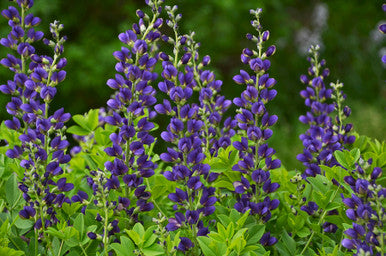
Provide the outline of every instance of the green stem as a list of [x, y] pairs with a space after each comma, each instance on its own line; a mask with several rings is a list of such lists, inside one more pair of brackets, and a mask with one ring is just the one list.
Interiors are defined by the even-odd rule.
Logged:
[[[142, 40], [144, 40], [147, 35], [153, 27], [153, 25], [155, 21], [158, 16], [158, 12], [156, 11], [156, 13], [154, 13], [152, 20], [149, 24], [142, 37]], [[158, 9], [157, 5], [156, 3], [155, 8], [156, 10]]]
[[338, 250], [339, 251], [341, 251], [343, 236], [344, 238], [344, 234], [342, 231], [342, 233], [339, 245]]
[[[23, 7], [21, 7], [21, 27], [24, 32], [25, 30], [25, 20], [24, 22], [25, 16], [25, 8]], [[25, 73], [25, 58], [22, 53], [21, 56], [21, 63], [22, 61], [21, 72], [24, 73]], [[25, 42], [25, 38], [24, 36], [26, 35], [23, 35], [22, 39], [21, 37], [21, 42], [23, 43]]]
[[61, 256], [63, 246], [64, 240], [62, 240], [61, 244], [59, 249], [58, 256]]
[[35, 242], [34, 240], [35, 248], [35, 256], [38, 255], [38, 237], [39, 235], [38, 230], [39, 229], [35, 228]]
[[[166, 217], [167, 216], [162, 210], [157, 203], [156, 200], [152, 200], [153, 203], [162, 215]], [[148, 188], [148, 190], [150, 190], [151, 192], [150, 185], [150, 184], [148, 179], [146, 179], [146, 184]]]
[[[196, 53], [196, 52], [194, 49], [194, 45], [192, 44], [191, 48], [193, 67], [193, 71], [195, 79], [199, 88], [202, 89], [203, 87], [203, 86], [200, 80], [200, 76], [197, 71], [197, 65], [194, 57]], [[203, 151], [206, 152], [206, 151], [210, 154], [209, 148], [210, 144], [209, 133], [209, 127], [210, 125], [209, 118], [204, 117], [204, 124], [206, 139], [206, 150]], [[211, 104], [206, 104], [204, 105], [208, 107], [210, 113], [214, 112]]]
[[83, 255], [88, 256], [87, 252], [86, 252], [81, 243], [79, 243], [79, 247], [80, 247], [83, 253]]
[[[259, 159], [258, 150], [257, 150], [259, 145], [256, 145], [255, 156], [255, 169], [257, 169], [259, 164]], [[258, 58], [260, 58], [261, 60], [262, 54], [262, 41], [259, 41], [258, 46], [257, 45], [259, 53], [258, 54]], [[259, 83], [259, 73], [256, 73], [256, 76], [255, 87], [258, 92], [259, 95], [260, 93], [259, 86], [258, 81]], [[256, 113], [255, 118], [255, 126], [258, 126], [258, 116]], [[258, 30], [259, 36], [259, 40], [261, 40], [262, 36], [261, 32], [259, 31]]]
[[106, 205], [106, 201], [107, 195], [106, 196], [103, 188], [102, 190], [102, 197], [104, 212], [104, 233], [103, 238], [104, 254], [107, 256], [108, 256], [108, 250], [107, 248], [109, 240], [108, 237], [108, 209]]
[[338, 113], [339, 123], [337, 124], [339, 128], [338, 133], [338, 134], [342, 134], [342, 126], [343, 124], [342, 119], [343, 121], [342, 113], [342, 109], [340, 95], [338, 87], [336, 90], [336, 101], [338, 109]]
[[49, 70], [49, 72], [46, 85], [47, 87], [49, 86], [51, 81], [51, 77], [53, 72], [54, 65], [56, 65], [57, 58], [60, 57], [56, 54], [54, 54], [54, 58]]

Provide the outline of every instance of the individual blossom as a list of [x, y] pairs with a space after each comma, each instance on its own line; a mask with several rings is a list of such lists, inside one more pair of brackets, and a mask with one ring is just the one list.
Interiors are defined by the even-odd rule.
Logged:
[[[279, 184], [272, 182], [270, 175], [272, 171], [280, 167], [281, 163], [279, 159], [274, 158], [275, 150], [270, 147], [267, 142], [273, 133], [270, 127], [274, 125], [278, 119], [278, 116], [269, 114], [267, 107], [268, 102], [272, 101], [277, 95], [277, 91], [272, 88], [276, 83], [275, 79], [270, 77], [268, 73], [271, 64], [269, 57], [273, 55], [275, 51], [275, 46], [264, 47], [269, 38], [269, 31], [262, 28], [260, 21], [261, 9], [249, 11], [255, 17], [251, 23], [258, 35], [247, 34], [247, 38], [256, 44], [257, 50], [246, 48], [242, 51], [241, 57], [241, 61], [245, 64], [249, 66], [250, 73], [241, 69], [239, 74], [232, 78], [237, 84], [245, 86], [245, 90], [241, 93], [241, 97], [236, 98], [232, 101], [238, 108], [235, 118], [239, 129], [240, 141], [236, 141], [232, 144], [239, 152], [239, 162], [233, 166], [233, 170], [241, 173], [241, 181], [234, 182], [235, 193], [238, 194], [237, 202], [234, 206], [236, 210], [243, 213], [249, 210], [251, 215], [255, 216], [257, 220], [264, 223], [270, 221], [273, 211], [279, 206], [279, 199], [271, 199], [270, 194], [274, 192], [279, 188]], [[260, 242], [267, 247], [277, 242], [276, 238], [270, 236], [270, 232], [266, 232]]]

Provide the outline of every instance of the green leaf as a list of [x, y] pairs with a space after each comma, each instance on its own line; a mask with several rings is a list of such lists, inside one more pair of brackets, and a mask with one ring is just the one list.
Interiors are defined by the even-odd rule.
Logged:
[[[221, 241], [226, 241], [224, 240], [229, 239], [233, 236], [229, 236], [228, 233], [227, 229], [225, 229], [225, 228], [221, 223], [217, 223], [217, 228], [218, 234], [221, 238], [220, 242]], [[232, 225], [233, 227], [233, 223], [230, 223], [228, 226], [228, 227]]]
[[77, 230], [72, 226], [69, 226], [65, 227], [65, 228], [61, 230], [64, 234], [65, 236], [65, 240], [67, 240], [75, 236], [78, 236], [79, 234], [78, 230]]
[[321, 165], [320, 168], [325, 172], [325, 176], [330, 180], [334, 179], [338, 181], [339, 183], [343, 183], [344, 182], [343, 178], [348, 175], [348, 172], [344, 169], [339, 166], [336, 166], [330, 167], [323, 165]]
[[83, 128], [79, 126], [75, 125], [74, 125], [70, 127], [66, 130], [69, 133], [81, 136], [85, 136], [89, 134], [90, 132], [90, 131]]
[[308, 227], [304, 227], [301, 229], [296, 231], [296, 235], [297, 235], [302, 238], [308, 237], [311, 233], [310, 229]]
[[96, 129], [99, 123], [99, 109], [91, 109], [88, 113], [86, 117], [86, 124], [88, 128], [92, 131]]
[[14, 174], [13, 172], [6, 182], [5, 186], [6, 192], [5, 190], [6, 195], [6, 199], [9, 205], [13, 208], [15, 207], [18, 200], [21, 195], [21, 193], [18, 188], [17, 180], [15, 172]]
[[60, 239], [63, 240], [65, 239], [65, 235], [61, 232], [57, 230], [53, 227], [48, 227], [46, 231], [47, 234], [51, 235]]
[[114, 243], [110, 244], [110, 247], [116, 252], [117, 256], [123, 256], [132, 255], [134, 250], [135, 250], [135, 247], [133, 243], [130, 239], [125, 236], [122, 236], [120, 237], [121, 243]]
[[56, 255], [60, 256], [62, 254], [59, 254], [60, 246], [60, 242], [58, 238], [56, 237], [54, 237], [52, 241], [52, 248], [54, 255]]
[[354, 158], [350, 153], [351, 152], [345, 151], [347, 150], [339, 151], [338, 150], [334, 152], [334, 155], [336, 159], [342, 166], [348, 170], [350, 170], [355, 163]]
[[134, 226], [132, 230], [136, 232], [140, 237], [144, 237], [145, 232], [144, 228], [142, 224], [137, 222]]
[[14, 130], [8, 128], [3, 121], [0, 126], [0, 140], [4, 140], [8, 142], [10, 148], [16, 145], [20, 145], [21, 143], [19, 139], [20, 133]]
[[247, 245], [253, 245], [258, 243], [263, 235], [265, 230], [265, 225], [253, 225], [252, 227], [248, 229], [246, 236], [247, 241]]
[[142, 243], [143, 242], [141, 237], [136, 231], [132, 230], [125, 230], [126, 232], [133, 241], [137, 246], [141, 245]]
[[23, 230], [27, 230], [33, 227], [34, 223], [34, 221], [32, 220], [30, 220], [18, 218], [15, 222], [15, 226], [19, 229]]
[[288, 251], [293, 253], [294, 255], [296, 251], [296, 244], [295, 240], [291, 237], [290, 237], [286, 231], [283, 231], [282, 236], [282, 240], [284, 244], [288, 250]]
[[9, 256], [21, 256], [26, 254], [22, 251], [18, 251], [11, 248], [5, 247], [0, 247], [0, 255]]
[[361, 152], [365, 151], [368, 146], [369, 142], [369, 138], [366, 136], [356, 136], [356, 139], [353, 145], [355, 148], [359, 148]]
[[199, 243], [200, 247], [202, 251], [205, 256], [217, 256], [216, 252], [209, 247], [209, 246], [211, 242], [210, 238], [203, 236], [198, 236], [197, 239]]
[[84, 221], [84, 215], [80, 213], [75, 219], [74, 222], [74, 227], [79, 233], [79, 241], [82, 241], [84, 237], [84, 232], [85, 234], [84, 229], [85, 226]]
[[237, 228], [239, 228], [243, 227], [244, 224], [249, 215], [250, 211], [251, 210], [249, 210], [245, 212], [239, 220], [237, 220], [236, 225], [237, 223]]
[[232, 239], [230, 246], [230, 248], [235, 248], [237, 252], [237, 255], [240, 255], [241, 251], [242, 251], [246, 244], [246, 243], [245, 239], [241, 236], [237, 236], [239, 237]]
[[217, 217], [224, 226], [228, 226], [231, 221], [231, 219], [227, 216], [223, 214], [218, 215]]
[[77, 212], [80, 207], [82, 207], [81, 203], [77, 202], [76, 203], [72, 203], [71, 205], [65, 202], [64, 204], [63, 202], [62, 208], [65, 213], [70, 216], [71, 216], [76, 212]]
[[384, 168], [386, 165], [386, 152], [384, 152], [378, 156], [377, 162], [376, 166], [382, 168]]
[[311, 229], [316, 233], [320, 233], [321, 227], [320, 225], [316, 224], [310, 224]]
[[238, 210], [232, 209], [230, 213], [230, 217], [232, 221], [232, 222], [236, 223], [237, 221], [240, 217], [240, 213], [238, 212], [236, 211]]
[[0, 236], [2, 237], [6, 237], [7, 234], [9, 229], [9, 218], [6, 218], [2, 224], [0, 228]]
[[143, 252], [145, 256], [149, 256], [164, 255], [165, 253], [165, 252], [162, 246], [156, 243], [157, 244], [152, 244], [152, 246], [145, 248], [142, 249]]
[[79, 115], [74, 115], [72, 119], [77, 123], [80, 127], [89, 132], [91, 132], [91, 129], [88, 128], [87, 121], [85, 116], [81, 115], [77, 114]]
[[94, 136], [96, 141], [99, 144], [97, 145], [105, 146], [110, 145], [111, 141], [109, 138], [109, 135], [112, 133], [109, 131], [107, 131], [102, 128], [103, 127], [98, 127], [95, 132]]
[[0, 154], [0, 178], [1, 178], [4, 172], [5, 168], [5, 158], [3, 154]]
[[167, 236], [166, 241], [168, 251], [170, 251], [175, 247], [177, 247], [180, 241], [180, 231], [178, 231], [173, 238], [173, 240], [170, 234]]
[[232, 183], [232, 182], [224, 180], [219, 180], [213, 183], [213, 187], [218, 188], [225, 188], [231, 191], [234, 191], [234, 187]]
[[228, 226], [226, 230], [226, 237], [229, 239], [233, 237], [235, 230], [234, 224], [232, 221]]
[[239, 230], [232, 236], [233, 238], [231, 239], [237, 239], [241, 237], [244, 241], [244, 235], [247, 230], [249, 229], [246, 228], [244, 228]]
[[82, 154], [82, 156], [86, 162], [87, 164], [92, 170], [100, 168], [99, 167], [97, 162], [93, 160], [93, 156], [90, 154]]
[[360, 156], [360, 150], [357, 148], [355, 148], [351, 150], [350, 153], [353, 158], [353, 162], [355, 163], [359, 160]]
[[332, 182], [330, 181], [325, 177], [321, 175], [316, 175], [316, 177], [308, 177], [307, 180], [312, 186], [315, 190], [320, 192], [323, 194], [327, 193], [329, 191], [332, 184]]
[[211, 171], [214, 172], [220, 173], [225, 172], [228, 168], [228, 167], [227, 163], [225, 163], [221, 161], [218, 161], [214, 163], [211, 166]]
[[152, 226], [147, 229], [144, 235], [144, 239], [143, 237], [144, 243], [143, 248], [149, 247], [150, 246], [156, 241], [157, 237], [154, 233], [156, 226]]
[[220, 234], [213, 231], [208, 235], [214, 242], [215, 240], [216, 244], [219, 243], [225, 243], [226, 239], [227, 241], [226, 234], [221, 234], [220, 236]]
[[[244, 247], [244, 248], [241, 253], [243, 254], [254, 251], [259, 250], [261, 250], [263, 247], [262, 246], [257, 244], [258, 245], [251, 245]], [[261, 255], [265, 254], [263, 253], [259, 254]], [[265, 253], [265, 250], [264, 251]]]
[[226, 255], [227, 249], [228, 248], [225, 242], [219, 242], [221, 243], [216, 243], [211, 246], [211, 249], [214, 249], [216, 253], [216, 255]]

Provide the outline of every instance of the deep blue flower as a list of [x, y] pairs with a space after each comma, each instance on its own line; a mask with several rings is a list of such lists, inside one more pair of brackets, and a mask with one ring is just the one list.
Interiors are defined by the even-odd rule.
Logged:
[[[299, 154], [297, 158], [306, 167], [302, 177], [315, 176], [322, 173], [318, 165], [323, 164], [329, 166], [338, 165], [333, 155], [334, 151], [343, 149], [349, 144], [354, 143], [355, 137], [350, 135], [352, 124], [343, 124], [339, 117], [344, 118], [348, 117], [350, 113], [348, 107], [343, 107], [342, 105], [345, 97], [340, 89], [343, 85], [339, 83], [331, 84], [331, 88], [327, 88], [324, 81], [329, 74], [328, 68], [325, 68], [325, 60], [319, 61], [318, 46], [312, 46], [309, 51], [312, 56], [308, 59], [311, 65], [309, 72], [310, 77], [301, 74], [300, 80], [307, 86], [306, 89], [301, 91], [300, 94], [305, 100], [305, 105], [311, 109], [306, 115], [299, 116], [299, 120], [304, 123], [309, 125], [309, 129], [304, 134], [300, 135], [304, 148], [303, 154]], [[331, 114], [337, 110], [339, 112], [334, 119]], [[335, 102], [330, 101], [334, 98]]]
[[186, 237], [180, 237], [180, 241], [181, 240], [177, 248], [179, 250], [185, 252], [189, 250], [193, 247], [194, 247], [194, 245], [190, 239]]
[[[271, 64], [267, 58], [273, 54], [274, 48], [272, 47], [268, 49], [270, 51], [268, 55], [264, 55], [262, 50], [264, 43], [268, 38], [269, 32], [255, 26], [257, 31], [261, 37], [256, 37], [250, 34], [246, 35], [249, 40], [255, 40], [259, 51], [253, 51], [247, 48], [242, 51], [241, 57], [241, 61], [249, 66], [251, 74], [244, 70], [240, 70], [240, 74], [234, 76], [233, 79], [236, 83], [246, 86], [245, 90], [241, 93], [241, 97], [235, 98], [232, 102], [239, 108], [235, 117], [239, 129], [240, 141], [233, 142], [233, 146], [238, 150], [240, 159], [237, 164], [232, 167], [232, 170], [237, 171], [241, 173], [241, 180], [233, 183], [236, 193], [240, 195], [234, 207], [238, 211], [243, 213], [250, 210], [250, 214], [264, 222], [269, 221], [272, 215], [271, 211], [277, 208], [279, 204], [279, 200], [275, 199], [271, 200], [268, 194], [275, 192], [279, 187], [279, 183], [272, 183], [270, 177], [270, 171], [279, 168], [281, 164], [280, 159], [271, 159], [275, 152], [272, 148], [268, 147], [267, 140], [272, 136], [273, 132], [270, 127], [274, 125], [278, 119], [276, 115], [270, 115], [265, 105], [270, 101], [274, 99], [277, 93], [272, 87], [276, 84], [276, 80], [269, 77], [268, 70]], [[268, 233], [262, 238], [261, 243], [266, 246], [276, 243], [277, 239], [273, 237]], [[260, 10], [250, 12], [256, 15], [252, 24], [260, 24], [259, 20], [261, 11]]]
[[264, 234], [263, 235], [260, 240], [260, 243], [264, 246], [271, 246], [277, 243], [278, 239], [274, 237], [271, 237], [270, 232], [268, 232]]
[[[41, 40], [45, 34], [31, 27], [37, 26], [41, 22], [40, 18], [34, 16], [29, 10], [33, 5], [33, 1], [29, 0], [14, 1], [18, 4], [18, 8], [11, 7], [1, 12], [4, 17], [9, 20], [10, 32], [6, 38], [0, 39], [1, 45], [11, 48], [14, 52], [2, 59], [0, 63], [15, 73], [14, 80], [0, 86], [0, 91], [11, 96], [11, 100], [6, 106], [7, 112], [13, 116], [11, 120], [6, 120], [5, 125], [10, 129], [16, 130], [20, 134], [19, 138], [21, 145], [7, 150], [7, 157], [20, 158], [20, 166], [25, 170], [23, 179], [19, 185], [27, 205], [20, 212], [20, 216], [24, 218], [34, 217], [35, 222], [34, 227], [38, 229], [54, 225], [59, 220], [55, 217], [63, 203], [71, 203], [65, 193], [73, 189], [74, 185], [66, 182], [66, 178], [56, 177], [64, 173], [61, 164], [69, 163], [71, 157], [65, 153], [69, 144], [63, 136], [65, 127], [63, 123], [70, 119], [70, 114], [66, 113], [61, 109], [50, 115], [49, 105], [57, 91], [56, 86], [65, 79], [66, 73], [63, 69], [66, 64], [66, 59], [60, 58], [61, 52], [55, 49], [63, 49], [63, 45], [66, 40], [65, 37], [60, 37], [59, 33], [64, 27], [57, 22], [50, 24], [50, 30], [53, 37], [50, 45], [53, 50], [53, 57], [38, 54], [34, 47], [34, 42]], [[45, 204], [43, 208], [38, 206]]]
[[[133, 24], [132, 29], [119, 34], [118, 39], [125, 45], [120, 51], [116, 51], [112, 54], [118, 62], [115, 67], [116, 73], [114, 78], [108, 79], [106, 84], [115, 91], [107, 102], [107, 113], [100, 118], [102, 123], [107, 123], [117, 129], [109, 135], [111, 144], [103, 150], [111, 158], [105, 162], [103, 170], [91, 170], [87, 180], [89, 185], [93, 190], [95, 199], [94, 203], [101, 210], [98, 218], [103, 224], [103, 232], [101, 236], [105, 239], [113, 239], [116, 234], [121, 232], [118, 221], [114, 216], [123, 216], [133, 222], [139, 222], [141, 214], [154, 208], [153, 202], [149, 202], [151, 195], [143, 184], [145, 179], [154, 175], [154, 169], [157, 167], [147, 149], [152, 148], [155, 140], [150, 133], [155, 126], [151, 120], [157, 113], [151, 109], [156, 102], [153, 84], [159, 75], [153, 71], [158, 61], [156, 44], [160, 37], [159, 29], [163, 23], [162, 19], [158, 18], [162, 9], [159, 2], [150, 0], [147, 5], [153, 6], [152, 11], [153, 19], [148, 20], [140, 18], [137, 24]], [[106, 209], [113, 210], [115, 215], [106, 215]], [[139, 16], [146, 15], [141, 11], [136, 11]]]

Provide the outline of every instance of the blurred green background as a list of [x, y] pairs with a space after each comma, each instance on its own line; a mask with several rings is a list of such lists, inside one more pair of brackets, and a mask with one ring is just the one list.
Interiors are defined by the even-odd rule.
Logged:
[[[386, 15], [381, 8], [383, 1], [377, 0], [366, 1], [358, 0], [309, 1], [297, 0], [165, 0], [168, 5], [177, 4], [183, 16], [180, 26], [181, 32], [196, 31], [196, 41], [201, 42], [201, 56], [208, 54], [212, 57], [211, 67], [215, 72], [218, 78], [223, 80], [223, 94], [230, 99], [239, 96], [244, 88], [232, 82], [232, 77], [244, 66], [240, 61], [241, 50], [246, 47], [253, 47], [245, 37], [246, 33], [251, 32], [249, 9], [260, 7], [264, 9], [262, 20], [263, 27], [271, 31], [269, 43], [277, 45], [277, 52], [271, 59], [270, 75], [277, 79], [278, 96], [269, 106], [270, 112], [279, 115], [279, 122], [274, 128], [275, 133], [271, 143], [287, 168], [302, 168], [294, 156], [302, 151], [302, 146], [298, 137], [307, 127], [298, 121], [298, 116], [307, 112], [299, 93], [303, 87], [298, 77], [307, 70], [306, 51], [310, 44], [319, 43], [322, 47], [321, 53], [331, 71], [329, 82], [339, 80], [345, 84], [344, 90], [348, 96], [346, 102], [352, 109], [352, 115], [349, 119], [359, 133], [384, 140], [386, 128], [385, 114], [386, 108], [385, 67], [379, 58], [386, 52], [385, 37], [376, 29], [380, 22], [386, 20]], [[68, 37], [64, 55], [68, 59], [67, 78], [59, 87], [52, 109], [63, 107], [72, 114], [84, 113], [90, 108], [102, 108], [113, 91], [104, 83], [115, 74], [114, 69], [115, 61], [111, 54], [122, 46], [117, 37], [120, 32], [129, 29], [132, 23], [137, 21], [135, 14], [136, 9], [145, 7], [144, 0], [36, 0], [32, 12], [43, 19], [39, 28], [48, 34], [49, 23], [56, 19], [65, 25], [65, 33]], [[0, 94], [0, 121], [9, 118], [4, 106], [9, 97]], [[6, 20], [1, 16], [0, 23], [0, 36], [4, 37], [10, 32]], [[0, 83], [12, 78], [11, 72], [1, 67], [0, 72]], [[1, 0], [0, 9], [5, 9], [10, 2]], [[1, 46], [0, 57], [4, 57], [9, 51]], [[43, 45], [41, 52], [48, 51]]]

